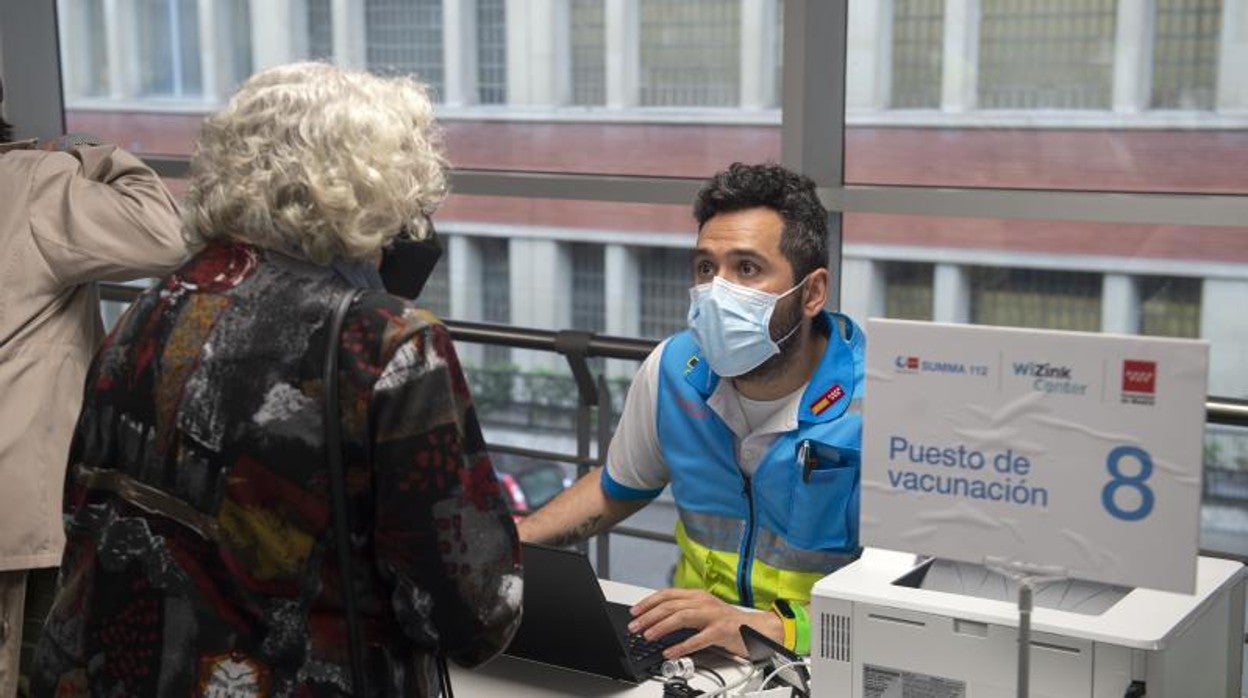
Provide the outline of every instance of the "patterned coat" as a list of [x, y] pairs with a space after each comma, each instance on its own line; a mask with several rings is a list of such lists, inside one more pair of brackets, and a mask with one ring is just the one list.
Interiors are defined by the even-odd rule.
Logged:
[[[83, 407], [71, 448], [65, 500], [67, 543], [56, 599], [34, 662], [34, 695], [183, 696], [318, 696], [351, 694], [349, 655], [323, 445], [322, 369], [333, 306], [351, 287], [327, 269], [242, 244], [215, 244], [141, 296], [106, 340], [88, 375]], [[436, 650], [471, 667], [505, 648], [519, 623], [522, 589], [518, 539], [488, 458], [460, 365], [446, 329], [430, 314], [383, 292], [365, 292], [348, 313], [340, 338], [339, 388], [354, 564], [371, 690], [378, 696], [419, 696], [437, 693]]]

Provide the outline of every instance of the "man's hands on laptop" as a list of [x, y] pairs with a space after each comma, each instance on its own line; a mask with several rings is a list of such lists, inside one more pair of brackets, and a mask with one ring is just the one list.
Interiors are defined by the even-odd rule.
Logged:
[[629, 632], [642, 634], [647, 640], [653, 640], [682, 628], [688, 628], [698, 631], [695, 635], [665, 650], [663, 655], [669, 659], [687, 655], [710, 646], [718, 646], [740, 656], [747, 654], [739, 628], [743, 624], [750, 626], [779, 643], [783, 643], [783, 627], [779, 617], [770, 612], [751, 610], [728, 604], [704, 590], [669, 588], [651, 594], [631, 608], [633, 619], [628, 626]]

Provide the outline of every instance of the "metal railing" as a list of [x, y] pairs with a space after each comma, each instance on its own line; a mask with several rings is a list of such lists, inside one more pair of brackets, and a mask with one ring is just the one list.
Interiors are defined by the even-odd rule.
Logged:
[[[499, 444], [486, 444], [491, 451], [576, 465], [578, 478], [604, 463], [611, 436], [611, 401], [607, 382], [602, 375], [594, 376], [587, 361], [596, 357], [641, 361], [658, 345], [657, 340], [610, 336], [570, 330], [554, 331], [484, 323], [443, 320], [454, 341], [558, 353], [566, 358], [577, 388], [576, 431], [576, 454], [566, 454]], [[597, 573], [604, 578], [610, 578], [610, 536], [614, 534], [674, 544], [674, 535], [626, 526], [617, 526], [595, 538]], [[1209, 397], [1205, 402], [1207, 423], [1248, 428], [1248, 400], [1217, 397]], [[101, 300], [129, 303], [142, 292], [141, 288], [110, 283], [101, 283]], [[1201, 550], [1201, 554], [1235, 558], [1248, 563], [1248, 558], [1217, 551]], [[591, 441], [596, 434], [598, 447], [591, 456]]]

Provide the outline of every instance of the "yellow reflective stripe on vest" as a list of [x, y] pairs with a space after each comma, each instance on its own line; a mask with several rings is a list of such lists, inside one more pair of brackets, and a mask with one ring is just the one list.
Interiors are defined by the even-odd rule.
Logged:
[[739, 604], [740, 600], [737, 593], [736, 574], [739, 558], [735, 551], [731, 552], [713, 550], [694, 541], [689, 536], [683, 523], [678, 521], [676, 527], [675, 536], [682, 553], [676, 568], [673, 581], [674, 586], [684, 588], [702, 588], [728, 603]]
[[678, 514], [689, 538], [701, 546], [715, 550], [736, 553], [741, 545], [741, 540], [745, 533], [746, 522], [739, 518], [707, 513], [695, 512], [678, 506]]
[[[744, 522], [737, 519], [681, 510], [675, 533], [682, 555], [677, 565], [673, 581], [675, 586], [685, 588], [702, 588], [728, 603], [740, 604], [736, 581], [739, 559], [737, 547], [744, 532]], [[751, 577], [754, 607], [768, 610], [777, 598], [803, 603], [808, 603], [812, 585], [833, 570], [851, 560], [853, 556], [792, 549], [785, 550], [777, 535], [759, 526], [755, 541], [755, 554], [751, 568]], [[805, 569], [777, 566], [776, 562], [812, 566]]]
[[754, 552], [758, 559], [776, 568], [801, 572], [817, 573], [821, 577], [834, 571], [856, 559], [856, 555], [839, 552], [830, 552], [818, 550], [808, 550], [792, 547], [777, 533], [759, 525], [755, 539]]

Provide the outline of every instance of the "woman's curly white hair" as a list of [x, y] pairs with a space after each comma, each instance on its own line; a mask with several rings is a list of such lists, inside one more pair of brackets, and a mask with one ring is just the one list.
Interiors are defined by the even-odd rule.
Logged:
[[426, 236], [427, 221], [447, 192], [446, 161], [427, 90], [411, 77], [382, 77], [320, 63], [298, 63], [264, 70], [247, 80], [222, 110], [206, 118], [191, 165], [192, 172], [184, 218], [187, 240], [196, 247], [218, 239], [236, 239], [326, 264], [339, 259], [358, 261], [374, 257], [402, 229], [417, 239]]

